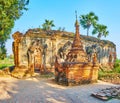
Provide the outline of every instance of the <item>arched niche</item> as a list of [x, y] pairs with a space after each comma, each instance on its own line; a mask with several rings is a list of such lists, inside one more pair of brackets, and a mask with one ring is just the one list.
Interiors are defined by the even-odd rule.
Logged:
[[40, 41], [38, 40], [32, 42], [30, 47], [29, 48], [27, 52], [28, 54], [28, 65], [31, 70], [31, 67], [35, 68], [34, 69], [34, 71], [42, 71], [43, 59], [43, 46], [42, 46]]

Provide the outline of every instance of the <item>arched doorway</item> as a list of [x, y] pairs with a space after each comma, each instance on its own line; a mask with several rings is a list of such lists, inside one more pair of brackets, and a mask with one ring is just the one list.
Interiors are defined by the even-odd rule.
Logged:
[[41, 49], [38, 47], [36, 47], [34, 51], [34, 70], [35, 72], [39, 72], [41, 70], [42, 64], [42, 56]]
[[[34, 72], [41, 72], [43, 68], [42, 69], [43, 61], [43, 55], [42, 57], [43, 52], [43, 48], [40, 42], [38, 41], [34, 41], [31, 45], [29, 49], [28, 50], [28, 65], [31, 71], [32, 70]], [[31, 68], [32, 65], [33, 68]]]

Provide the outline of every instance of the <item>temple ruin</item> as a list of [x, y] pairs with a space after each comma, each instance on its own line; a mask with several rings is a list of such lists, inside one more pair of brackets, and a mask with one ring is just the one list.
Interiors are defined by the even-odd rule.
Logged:
[[[109, 41], [105, 40], [100, 40], [96, 38], [88, 36], [87, 36], [79, 35], [79, 31], [77, 21], [76, 23], [76, 27], [75, 40], [74, 37], [74, 33], [70, 32], [55, 30], [45, 30], [38, 28], [34, 29], [30, 29], [24, 34], [21, 33], [17, 31], [12, 35], [14, 40], [13, 44], [13, 48], [14, 58], [15, 68], [17, 68], [15, 73], [20, 72], [20, 71], [23, 72], [34, 74], [34, 72], [43, 72], [49, 69], [53, 69], [55, 68], [54, 63], [55, 65], [56, 56], [58, 56], [59, 57], [61, 61], [67, 61], [71, 62], [73, 61], [78, 62], [78, 61], [87, 63], [87, 64], [88, 68], [92, 66], [89, 66], [88, 65], [94, 65], [88, 63], [90, 62], [94, 63], [92, 62], [96, 61], [101, 65], [113, 65], [116, 58], [116, 48], [115, 44]], [[79, 37], [79, 36], [80, 36], [80, 40]], [[72, 50], [71, 48], [72, 46]]]

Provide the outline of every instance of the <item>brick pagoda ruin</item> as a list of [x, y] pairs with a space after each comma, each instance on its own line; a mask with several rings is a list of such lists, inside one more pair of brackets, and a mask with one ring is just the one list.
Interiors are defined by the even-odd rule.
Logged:
[[76, 29], [75, 36], [73, 41], [72, 46], [70, 50], [66, 56], [66, 57], [65, 61], [62, 62], [60, 61], [58, 56], [56, 56], [55, 67], [55, 78], [56, 82], [61, 83], [59, 84], [73, 85], [87, 83], [89, 83], [97, 81], [98, 77], [98, 73], [99, 65], [97, 61], [96, 53], [94, 53], [94, 55], [92, 59], [92, 61], [89, 61], [88, 57], [86, 53], [83, 48], [83, 43], [82, 45], [81, 38], [79, 32], [79, 23], [77, 19], [76, 20], [75, 25]]

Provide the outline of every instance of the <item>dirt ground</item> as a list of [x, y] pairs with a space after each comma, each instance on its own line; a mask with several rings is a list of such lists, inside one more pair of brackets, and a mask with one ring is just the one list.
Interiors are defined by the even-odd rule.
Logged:
[[62, 86], [55, 83], [54, 82], [52, 78], [48, 79], [42, 78], [43, 79], [39, 78], [36, 77], [23, 80], [21, 80], [13, 78], [6, 78], [0, 77], [0, 103], [120, 103], [120, 100], [116, 99], [114, 99], [107, 101], [103, 101], [98, 99], [91, 96], [91, 93], [99, 91], [101, 89], [102, 89], [113, 86], [118, 86], [120, 85], [116, 85], [100, 81], [98, 81], [98, 83], [84, 85], [76, 86], [72, 86], [66, 87], [68, 86]]

